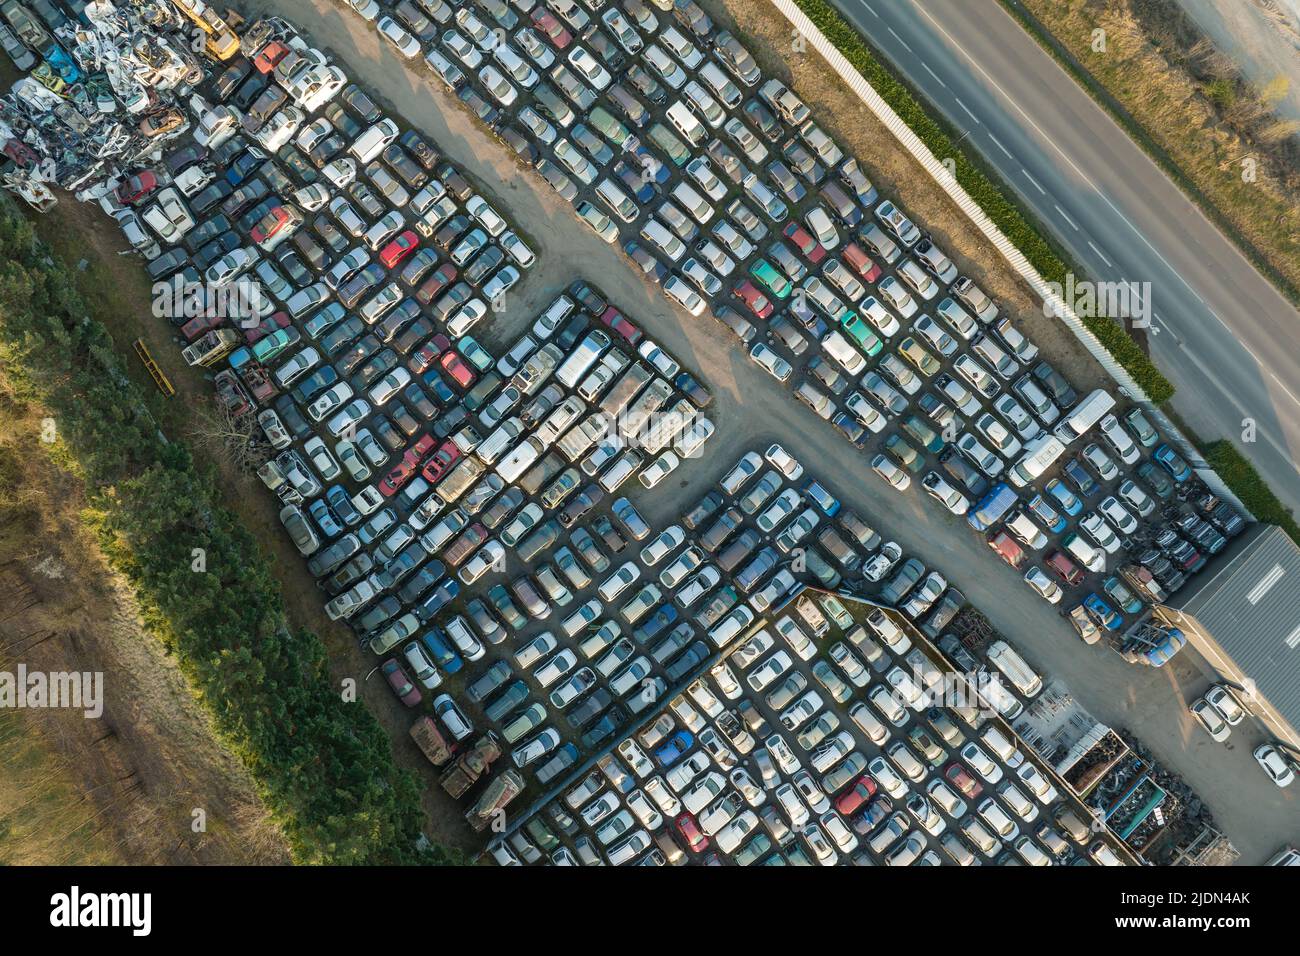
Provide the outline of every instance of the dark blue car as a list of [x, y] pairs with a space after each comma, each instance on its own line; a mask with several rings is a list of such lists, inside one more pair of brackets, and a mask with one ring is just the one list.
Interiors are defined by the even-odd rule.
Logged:
[[459, 671], [463, 666], [463, 662], [459, 656], [451, 647], [449, 642], [438, 629], [432, 628], [421, 636], [421, 641], [439, 666], [449, 674], [453, 674]]
[[326, 493], [326, 498], [334, 512], [348, 527], [353, 527], [361, 522], [362, 517], [353, 504], [351, 498], [343, 486], [337, 484], [330, 487]]

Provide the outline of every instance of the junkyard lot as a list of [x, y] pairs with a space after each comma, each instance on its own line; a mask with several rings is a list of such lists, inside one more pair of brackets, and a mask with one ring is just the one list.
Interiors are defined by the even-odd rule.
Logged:
[[[251, 3], [246, 12], [286, 14], [345, 64], [350, 76], [376, 92], [498, 196], [513, 221], [538, 244], [539, 264], [510, 298], [505, 319], [498, 318], [482, 334], [493, 348], [509, 341], [576, 273], [594, 281], [627, 315], [699, 375], [717, 397], [708, 414], [720, 426], [700, 462], [688, 462], [677, 481], [686, 483], [680, 494], [647, 495], [643, 511], [654, 526], [668, 524], [745, 450], [778, 439], [803, 461], [817, 463], [832, 491], [930, 567], [937, 567], [979, 607], [995, 610], [995, 624], [1047, 672], [1062, 679], [1099, 720], [1133, 730], [1170, 766], [1182, 773], [1213, 809], [1248, 861], [1265, 858], [1284, 835], [1290, 797], [1261, 777], [1246, 747], [1219, 748], [1193, 724], [1183, 705], [1206, 685], [1193, 655], [1185, 654], [1160, 672], [1133, 667], [1106, 652], [1081, 646], [1067, 626], [1006, 568], [997, 567], [981, 541], [917, 494], [897, 495], [868, 473], [863, 457], [746, 358], [723, 328], [709, 319], [692, 320], [673, 310], [658, 289], [640, 279], [619, 252], [596, 238], [536, 174], [525, 170], [422, 66], [408, 67], [349, 11], [324, 0], [291, 0], [275, 5]], [[885, 170], [902, 178], [904, 199], [947, 248], [992, 264], [994, 252], [944, 234], [942, 208], [919, 187], [925, 174], [878, 145], [889, 141], [864, 121], [854, 135], [827, 125], [869, 162], [886, 152]], [[1078, 388], [1101, 384], [1099, 370], [1081, 360], [1058, 361], [1068, 343], [1063, 328], [1025, 312], [1026, 294], [1006, 287], [997, 272], [975, 268], [969, 273], [1020, 316], [1028, 332]], [[815, 65], [796, 58], [796, 89], [816, 106], [823, 105], [798, 82], [815, 72]], [[764, 68], [777, 60], [771, 48], [749, 42]], [[771, 11], [746, 9], [742, 18], [749, 27]], [[874, 168], [875, 180], [887, 189], [895, 184]], [[770, 21], [761, 30], [767, 38], [776, 35]]]
[[[834, 491], [910, 554], [943, 571], [978, 606], [998, 609], [996, 624], [1047, 671], [1064, 679], [1100, 719], [1135, 728], [1156, 751], [1186, 773], [1191, 783], [1215, 808], [1248, 860], [1269, 854], [1280, 836], [1277, 826], [1246, 826], [1247, 810], [1281, 805], [1281, 798], [1252, 766], [1246, 748], [1239, 748], [1240, 767], [1225, 760], [1197, 765], [1172, 759], [1187, 747], [1214, 747], [1183, 715], [1180, 685], [1202, 681], [1185, 656], [1163, 674], [1132, 669], [1109, 655], [1077, 645], [1068, 627], [1005, 569], [988, 575], [979, 573], [993, 567], [982, 543], [965, 531], [950, 535], [939, 528], [959, 526], [917, 495], [898, 496], [866, 473], [865, 460], [745, 358], [720, 326], [707, 319], [682, 321], [654, 287], [642, 283], [623, 258], [576, 223], [570, 210], [531, 173], [526, 183], [512, 157], [421, 69], [409, 71], [350, 12], [322, 2], [294, 0], [263, 11], [285, 13], [339, 58], [351, 76], [382, 96], [453, 159], [475, 171], [525, 233], [540, 244], [538, 272], [511, 295], [506, 315], [487, 328], [484, 336], [494, 348], [513, 339], [531, 316], [576, 274], [590, 278], [635, 321], [702, 377], [718, 398], [709, 414], [720, 426], [702, 461], [687, 463], [684, 491], [645, 496], [645, 515], [658, 527], [672, 522], [744, 449], [778, 438], [800, 458], [816, 465]], [[295, 616], [339, 637], [331, 646], [345, 649], [348, 670], [365, 674], [373, 661], [353, 656], [351, 635], [323, 623], [319, 616], [319, 592], [297, 577], [301, 563], [284, 537], [272, 534], [277, 555], [284, 555]], [[256, 493], [242, 498], [257, 519], [251, 527], [272, 527], [270, 499]], [[384, 722], [405, 737], [405, 718], [390, 701], [378, 708]], [[155, 347], [155, 354], [177, 381], [194, 379], [178, 372], [173, 348]], [[154, 334], [150, 341], [166, 343], [167, 331], [145, 311], [139, 313]], [[905, 194], [923, 219], [928, 212], [911, 187]], [[1091, 383], [1068, 365], [1066, 372], [1077, 386]], [[1032, 330], [1055, 360], [1054, 341]], [[1260, 834], [1257, 848], [1245, 843], [1247, 829]], [[148, 289], [137, 267], [128, 262], [139, 277], [143, 297]], [[1002, 290], [991, 284], [988, 289], [1000, 298]], [[1161, 723], [1145, 723], [1157, 713]]]

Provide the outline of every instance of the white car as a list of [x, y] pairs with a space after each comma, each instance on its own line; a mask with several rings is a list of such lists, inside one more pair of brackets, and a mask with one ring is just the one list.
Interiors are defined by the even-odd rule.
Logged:
[[1189, 710], [1215, 742], [1224, 742], [1231, 735], [1231, 729], [1220, 713], [1206, 698], [1202, 697], [1191, 704]]
[[941, 476], [936, 472], [930, 471], [922, 478], [922, 486], [929, 495], [942, 504], [953, 514], [958, 516], [966, 514], [970, 506], [970, 501], [960, 492], [955, 489]]
[[796, 481], [803, 475], [804, 469], [801, 463], [784, 449], [780, 444], [774, 443], [764, 452], [764, 458], [790, 481]]
[[378, 21], [377, 28], [381, 36], [402, 56], [409, 59], [420, 54], [421, 50], [419, 42], [399, 24], [390, 17], [385, 16]]
[[764, 343], [758, 342], [751, 347], [749, 354], [752, 360], [780, 382], [785, 382], [791, 377], [793, 370], [789, 363], [771, 348]]
[[[684, 308], [693, 316], [698, 316], [702, 314], [706, 306], [704, 299], [680, 276], [672, 273], [664, 283], [663, 287], [665, 292], [676, 302]], [[768, 370], [776, 374], [770, 367]], [[790, 374], [787, 370], [786, 377]], [[781, 361], [777, 356], [777, 361]]]
[[663, 531], [649, 544], [642, 549], [640, 555], [642, 562], [649, 566], [653, 566], [682, 544], [685, 539], [685, 533], [679, 525], [673, 525]]
[[1204, 698], [1220, 715], [1228, 725], [1234, 727], [1241, 723], [1247, 713], [1234, 694], [1227, 686], [1221, 684], [1213, 686], [1206, 694]]
[[1032, 566], [1025, 572], [1024, 581], [1043, 598], [1053, 605], [1058, 604], [1063, 596], [1063, 592], [1059, 585], [1037, 566]]
[[1265, 772], [1276, 785], [1284, 788], [1290, 785], [1295, 779], [1295, 773], [1290, 763], [1278, 748], [1271, 744], [1263, 744], [1254, 751], [1254, 757]]

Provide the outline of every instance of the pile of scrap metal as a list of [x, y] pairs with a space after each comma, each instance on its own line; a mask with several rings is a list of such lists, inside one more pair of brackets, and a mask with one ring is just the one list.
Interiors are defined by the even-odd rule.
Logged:
[[164, 143], [185, 133], [191, 126], [190, 112], [207, 109], [188, 94], [202, 80], [206, 69], [195, 48], [214, 60], [226, 60], [239, 50], [239, 38], [225, 21], [200, 0], [130, 0], [118, 6], [109, 0], [65, 0], [73, 15], [63, 12], [52, 0], [0, 1], [0, 41], [18, 69], [27, 71], [0, 100], [0, 184], [42, 211], [56, 202], [51, 186], [79, 192], [79, 199], [96, 198], [128, 169], [160, 151]]

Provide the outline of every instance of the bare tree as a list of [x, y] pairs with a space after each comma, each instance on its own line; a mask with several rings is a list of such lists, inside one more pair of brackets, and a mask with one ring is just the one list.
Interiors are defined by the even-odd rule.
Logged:
[[249, 410], [237, 412], [220, 402], [214, 402], [197, 415], [192, 435], [197, 444], [216, 459], [242, 471], [252, 472], [261, 467], [271, 456], [271, 450], [253, 412]]

